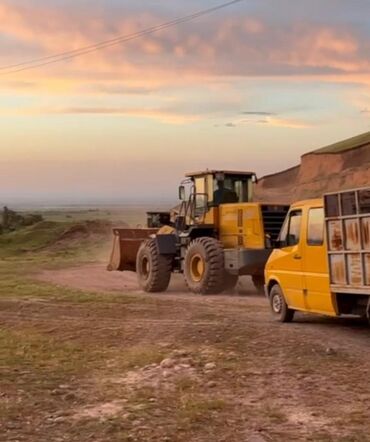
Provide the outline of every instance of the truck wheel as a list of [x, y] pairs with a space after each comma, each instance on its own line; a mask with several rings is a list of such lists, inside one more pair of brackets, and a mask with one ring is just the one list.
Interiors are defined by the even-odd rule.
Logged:
[[239, 276], [237, 275], [233, 275], [227, 272], [225, 272], [224, 277], [223, 288], [223, 292], [230, 292], [234, 290], [238, 282], [239, 278]]
[[193, 293], [202, 294], [220, 294], [224, 289], [224, 253], [223, 248], [220, 242], [213, 238], [206, 237], [196, 239], [190, 243], [185, 255], [184, 268], [184, 275], [187, 286]]
[[272, 311], [276, 319], [281, 322], [291, 322], [293, 319], [295, 311], [289, 308], [288, 307], [281, 289], [279, 285], [275, 284], [272, 288], [269, 294], [269, 298]]
[[264, 276], [260, 275], [252, 275], [252, 281], [258, 294], [264, 294], [264, 285], [265, 283]]
[[155, 239], [150, 239], [142, 243], [139, 249], [136, 262], [136, 270], [140, 287], [146, 292], [151, 293], [162, 292], [167, 290], [171, 278], [172, 262], [170, 257], [159, 254], [157, 244]]

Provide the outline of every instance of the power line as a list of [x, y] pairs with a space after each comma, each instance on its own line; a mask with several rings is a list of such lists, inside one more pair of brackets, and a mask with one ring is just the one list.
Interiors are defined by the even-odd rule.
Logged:
[[91, 45], [77, 49], [63, 52], [48, 56], [42, 57], [19, 63], [6, 66], [0, 67], [0, 71], [6, 71], [4, 72], [0, 72], [0, 75], [7, 75], [37, 68], [82, 56], [93, 52], [117, 45], [158, 32], [165, 29], [189, 22], [222, 9], [229, 7], [235, 4], [242, 2], [246, 0], [232, 0], [217, 6], [199, 11], [189, 15], [177, 18], [173, 20], [154, 26], [145, 29], [131, 34], [123, 35]]

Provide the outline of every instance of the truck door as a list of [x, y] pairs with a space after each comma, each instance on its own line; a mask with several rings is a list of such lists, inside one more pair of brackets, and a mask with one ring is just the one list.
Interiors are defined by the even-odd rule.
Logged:
[[335, 314], [329, 283], [328, 266], [327, 249], [324, 238], [324, 209], [321, 207], [313, 207], [308, 210], [307, 217], [307, 228], [306, 232], [305, 245], [303, 249], [303, 262], [304, 286], [305, 288], [304, 293], [307, 310], [318, 313], [331, 314]]
[[304, 286], [302, 270], [302, 209], [295, 209], [289, 213], [282, 230], [280, 237], [281, 246], [280, 251], [280, 256], [276, 263], [277, 273], [279, 277], [281, 286], [285, 295], [287, 303], [291, 308], [304, 309]]

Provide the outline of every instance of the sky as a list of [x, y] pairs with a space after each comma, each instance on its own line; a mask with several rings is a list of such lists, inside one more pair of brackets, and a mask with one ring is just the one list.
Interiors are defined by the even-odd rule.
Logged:
[[209, 168], [254, 170], [260, 177], [298, 164], [303, 153], [370, 130], [370, 2], [366, 0], [247, 0], [196, 20], [112, 47], [58, 63], [17, 73], [3, 67], [80, 48], [122, 35], [128, 35], [182, 16], [221, 4], [223, 0], [62, 0], [0, 0], [0, 204], [19, 202], [77, 203], [98, 202], [131, 202], [151, 200], [176, 200], [178, 183], [186, 172]]

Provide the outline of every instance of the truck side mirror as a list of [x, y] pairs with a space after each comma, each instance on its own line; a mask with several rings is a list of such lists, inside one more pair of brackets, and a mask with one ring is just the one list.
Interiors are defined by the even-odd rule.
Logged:
[[179, 198], [181, 201], [185, 201], [186, 197], [185, 186], [181, 185], [179, 188]]

